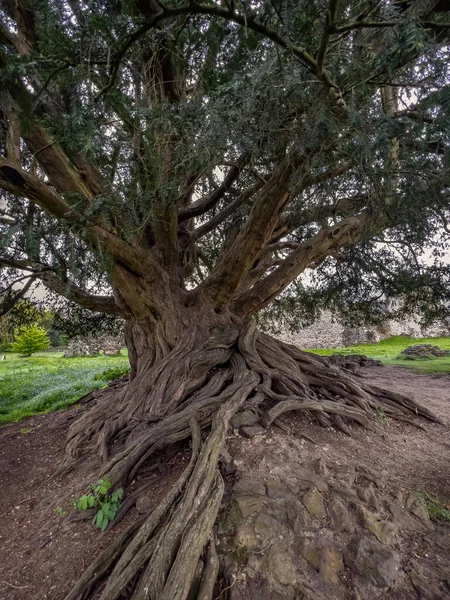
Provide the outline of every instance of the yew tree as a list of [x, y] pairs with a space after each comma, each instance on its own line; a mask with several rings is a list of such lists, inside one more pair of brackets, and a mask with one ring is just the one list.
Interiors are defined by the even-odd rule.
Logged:
[[[88, 598], [103, 585], [102, 598], [186, 599], [201, 553], [215, 551], [212, 530], [225, 487], [217, 465], [231, 416], [244, 407], [256, 411], [267, 428], [285, 411], [298, 410], [323, 424], [351, 433], [352, 423], [372, 428], [374, 412], [381, 407], [390, 417], [409, 420], [411, 412], [435, 420], [434, 414], [403, 396], [378, 388], [314, 356], [257, 331], [256, 316], [276, 302], [291, 301], [308, 272], [326, 296], [328, 284], [351, 302], [353, 288], [364, 297], [402, 294], [406, 289], [419, 301], [443, 301], [447, 271], [438, 259], [449, 238], [450, 17], [446, 0], [321, 0], [238, 2], [231, 0], [4, 0], [0, 12], [0, 187], [3, 191], [0, 210], [2, 276], [9, 290], [13, 281], [36, 281], [84, 309], [123, 318], [131, 368], [130, 379], [97, 395], [70, 430], [60, 471], [84, 467], [122, 487], [160, 450], [192, 437], [192, 459], [186, 471], [155, 512], [130, 528], [88, 570], [68, 598]], [[211, 599], [217, 571], [214, 560], [206, 562], [198, 598]], [[435, 260], [422, 265], [421, 247], [432, 246]]]

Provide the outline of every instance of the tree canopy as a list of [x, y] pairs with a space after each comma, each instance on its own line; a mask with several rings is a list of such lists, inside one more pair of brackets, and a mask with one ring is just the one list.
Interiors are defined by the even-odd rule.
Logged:
[[407, 306], [439, 312], [449, 299], [449, 268], [443, 259], [449, 240], [450, 18], [446, 1], [263, 0], [259, 2], [158, 0], [105, 1], [63, 0], [6, 0], [0, 10], [0, 187], [3, 191], [0, 213], [2, 283], [8, 293], [16, 282], [41, 281], [48, 289], [86, 309], [127, 317], [132, 301], [126, 297], [121, 269], [145, 280], [167, 298], [175, 290], [186, 307], [201, 298], [218, 311], [228, 306], [243, 318], [263, 309], [278, 298], [273, 314], [292, 308], [311, 314], [326, 304], [342, 309], [372, 308], [376, 300], [407, 294]]

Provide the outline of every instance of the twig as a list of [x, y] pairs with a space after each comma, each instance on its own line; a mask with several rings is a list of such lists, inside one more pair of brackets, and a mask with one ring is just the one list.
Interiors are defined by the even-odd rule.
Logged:
[[225, 592], [232, 588], [237, 582], [237, 578], [235, 574], [232, 574], [233, 580], [232, 584], [222, 590], [220, 594], [217, 596], [215, 600], [219, 600], [224, 593]]
[[17, 589], [24, 589], [30, 587], [28, 586], [17, 586], [4, 580], [2, 580], [1, 583], [3, 583], [12, 588]]

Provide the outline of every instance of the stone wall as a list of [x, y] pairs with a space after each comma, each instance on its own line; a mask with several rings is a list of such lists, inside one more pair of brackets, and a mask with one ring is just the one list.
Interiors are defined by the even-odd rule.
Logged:
[[107, 355], [115, 355], [120, 354], [120, 350], [124, 343], [121, 336], [114, 336], [107, 334], [100, 334], [96, 336], [76, 336], [69, 341], [67, 349], [65, 352], [64, 357], [68, 358], [80, 356], [95, 356], [101, 351]]
[[345, 326], [328, 312], [324, 312], [321, 318], [312, 325], [296, 332], [280, 331], [276, 333], [277, 337], [289, 343], [305, 348], [319, 348], [344, 347], [361, 343], [373, 343], [394, 335], [405, 335], [418, 338], [444, 336], [450, 336], [450, 325], [441, 323], [426, 327], [421, 326], [419, 316], [399, 321], [390, 320], [378, 326], [356, 327]]

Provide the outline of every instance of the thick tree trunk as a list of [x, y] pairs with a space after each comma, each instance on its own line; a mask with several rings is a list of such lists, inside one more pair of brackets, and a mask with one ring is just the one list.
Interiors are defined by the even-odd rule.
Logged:
[[[92, 468], [92, 454], [97, 456], [98, 476], [107, 476], [115, 487], [124, 486], [156, 452], [176, 442], [192, 438], [193, 446], [191, 463], [179, 481], [156, 510], [117, 540], [88, 570], [66, 600], [90, 598], [95, 588], [105, 586], [101, 598], [111, 600], [124, 596], [137, 600], [186, 599], [199, 561], [209, 542], [209, 552], [213, 552], [212, 530], [223, 493], [223, 482], [217, 466], [232, 415], [245, 407], [257, 412], [263, 426], [268, 427], [284, 412], [294, 410], [306, 411], [325, 426], [333, 426], [350, 434], [348, 422], [353, 421], [364, 427], [376, 427], [375, 411], [381, 407], [390, 416], [408, 420], [411, 413], [437, 420], [431, 412], [400, 395], [368, 385], [366, 381], [329, 364], [326, 359], [307, 353], [258, 332], [252, 322], [244, 322], [228, 312], [219, 313], [197, 306], [179, 310], [168, 328], [164, 319], [156, 320], [153, 314], [134, 316], [127, 323], [127, 339], [133, 371], [129, 383], [102, 395], [93, 407], [72, 425], [67, 442], [63, 471], [74, 467], [88, 456]], [[202, 599], [212, 597], [211, 569], [205, 569], [201, 590], [211, 590]], [[201, 442], [201, 430], [210, 432], [205, 442]]]

